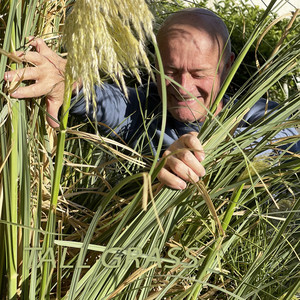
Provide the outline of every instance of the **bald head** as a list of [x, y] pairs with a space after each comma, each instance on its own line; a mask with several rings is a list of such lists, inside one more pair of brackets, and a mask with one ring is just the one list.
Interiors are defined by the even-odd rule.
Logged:
[[167, 18], [159, 30], [157, 34], [157, 41], [160, 46], [162, 40], [164, 39], [166, 35], [174, 33], [182, 25], [190, 26], [200, 31], [208, 33], [213, 38], [218, 42], [221, 52], [224, 48], [224, 59], [226, 60], [230, 57], [231, 53], [231, 44], [228, 30], [223, 20], [211, 11], [206, 9], [200, 8], [188, 8], [174, 13]]

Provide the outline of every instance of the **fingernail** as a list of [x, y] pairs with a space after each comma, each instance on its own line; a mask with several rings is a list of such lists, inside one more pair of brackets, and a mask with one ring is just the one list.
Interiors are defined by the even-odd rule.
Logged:
[[180, 180], [180, 181], [177, 182], [178, 189], [182, 190], [186, 188], [186, 183], [185, 182]]

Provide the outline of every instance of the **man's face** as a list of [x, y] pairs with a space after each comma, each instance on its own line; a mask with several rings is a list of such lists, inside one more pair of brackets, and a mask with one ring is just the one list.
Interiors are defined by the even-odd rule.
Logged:
[[[209, 108], [214, 101], [220, 89], [222, 83], [230, 67], [230, 64], [226, 64], [222, 61], [218, 70], [218, 65], [222, 52], [223, 46], [217, 36], [209, 33], [205, 31], [201, 31], [191, 26], [184, 24], [173, 24], [168, 30], [159, 40], [159, 46], [164, 68], [165, 74], [182, 86], [178, 86], [167, 79], [166, 81], [167, 93], [167, 102], [168, 110], [175, 119], [182, 122], [204, 121], [207, 114], [205, 107]], [[160, 76], [158, 76], [158, 89], [161, 94], [161, 85]], [[216, 112], [217, 113], [223, 108], [221, 103]]]

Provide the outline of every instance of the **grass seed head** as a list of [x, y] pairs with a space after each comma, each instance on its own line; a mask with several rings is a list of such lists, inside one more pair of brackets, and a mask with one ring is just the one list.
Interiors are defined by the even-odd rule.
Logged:
[[153, 37], [152, 25], [153, 17], [144, 0], [77, 0], [70, 15], [66, 19], [64, 36], [64, 40], [68, 53], [68, 60], [66, 71], [74, 81], [82, 81], [84, 94], [88, 96], [93, 95], [93, 85], [103, 83], [99, 70], [105, 74], [109, 75], [119, 86], [121, 84], [126, 94], [126, 90], [124, 78], [125, 71], [136, 77], [140, 82], [140, 77], [138, 68], [141, 64], [145, 66], [148, 71], [151, 72], [150, 65], [145, 50], [145, 41], [147, 36]]
[[245, 169], [239, 177], [239, 180], [243, 180], [261, 173], [261, 172], [265, 171], [271, 167], [271, 162], [269, 157], [264, 156], [260, 156], [255, 158], [254, 159], [249, 166], [249, 168], [245, 168]]

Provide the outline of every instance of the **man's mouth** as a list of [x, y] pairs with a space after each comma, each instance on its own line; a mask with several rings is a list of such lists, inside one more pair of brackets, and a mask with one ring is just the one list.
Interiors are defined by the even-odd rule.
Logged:
[[193, 97], [189, 97], [178, 95], [173, 95], [173, 96], [178, 102], [182, 102], [186, 103], [191, 102], [197, 101], [196, 100], [201, 98], [201, 96]]

